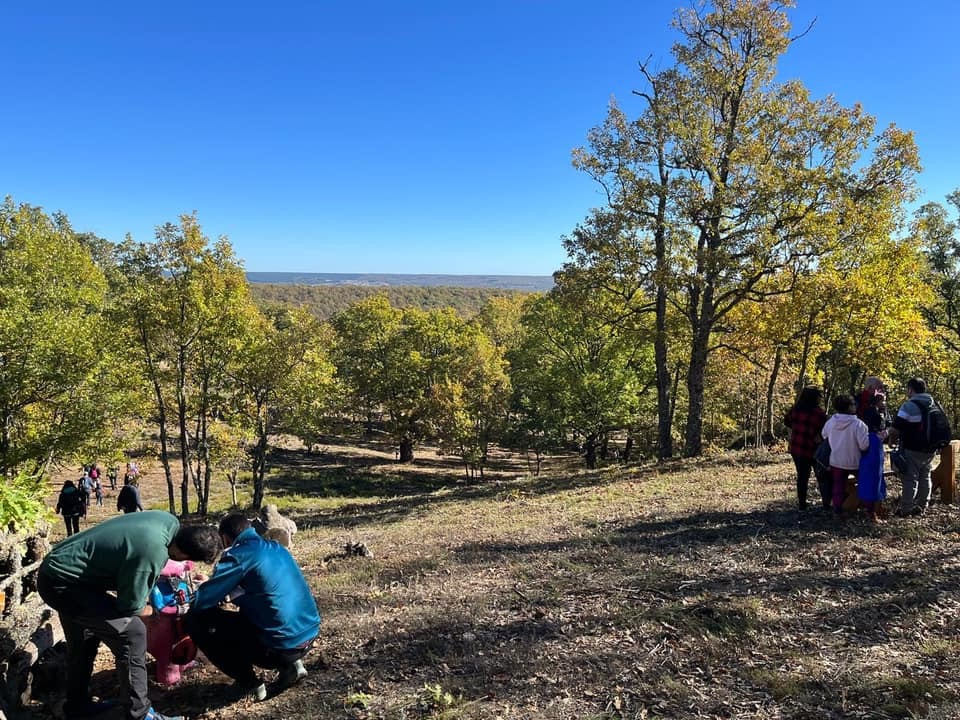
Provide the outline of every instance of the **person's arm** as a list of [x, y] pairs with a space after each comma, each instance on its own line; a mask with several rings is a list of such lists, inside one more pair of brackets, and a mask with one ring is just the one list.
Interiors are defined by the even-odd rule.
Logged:
[[901, 405], [896, 416], [893, 421], [893, 426], [902, 434], [909, 431], [911, 425], [919, 424], [922, 420], [922, 414], [918, 406], [913, 401], [909, 401]]
[[858, 446], [862, 453], [869, 449], [870, 442], [869, 441], [869, 432], [866, 424], [861, 421], [856, 424], [856, 433]]
[[231, 554], [228, 549], [221, 557], [211, 577], [198, 587], [191, 603], [191, 611], [201, 611], [215, 606], [225, 599], [227, 595], [239, 585], [246, 572], [238, 558]]

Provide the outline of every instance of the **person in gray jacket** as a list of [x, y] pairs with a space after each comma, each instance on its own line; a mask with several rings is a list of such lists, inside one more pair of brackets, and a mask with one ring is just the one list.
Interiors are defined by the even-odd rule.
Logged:
[[926, 509], [931, 494], [931, 471], [935, 467], [936, 451], [930, 451], [925, 448], [922, 436], [922, 422], [924, 414], [928, 413], [934, 402], [932, 396], [927, 392], [926, 383], [922, 378], [914, 377], [907, 382], [906, 389], [908, 400], [901, 405], [894, 421], [894, 427], [898, 432], [906, 460], [906, 467], [902, 474], [902, 494], [900, 506], [894, 515], [901, 517], [922, 515]]

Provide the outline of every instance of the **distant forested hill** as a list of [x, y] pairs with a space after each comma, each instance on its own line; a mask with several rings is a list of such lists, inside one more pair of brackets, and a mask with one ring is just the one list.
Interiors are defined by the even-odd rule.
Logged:
[[547, 291], [553, 286], [553, 276], [513, 275], [456, 275], [422, 274], [344, 273], [246, 272], [249, 283], [313, 285], [393, 286], [446, 287], [475, 288], [492, 288], [532, 292]]
[[258, 283], [250, 282], [252, 296], [261, 307], [278, 304], [304, 306], [320, 319], [327, 319], [365, 298], [380, 293], [385, 294], [393, 306], [405, 308], [412, 307], [426, 310], [451, 306], [466, 318], [477, 313], [488, 298], [495, 296], [522, 295], [530, 291], [489, 287], [414, 286], [410, 285], [384, 286], [358, 285], [299, 285]]

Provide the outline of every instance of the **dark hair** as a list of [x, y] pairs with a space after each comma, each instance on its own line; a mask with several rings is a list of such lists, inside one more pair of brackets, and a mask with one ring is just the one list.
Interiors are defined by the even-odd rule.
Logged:
[[810, 410], [819, 407], [822, 397], [822, 391], [819, 387], [809, 386], [802, 389], [796, 404], [799, 409]]
[[914, 377], [909, 379], [906, 385], [916, 393], [926, 393], [927, 389], [925, 380], [919, 377]]
[[245, 530], [252, 526], [250, 522], [242, 513], [232, 513], [221, 519], [219, 526], [219, 533], [224, 535], [234, 540]]
[[173, 541], [176, 545], [190, 560], [208, 562], [212, 562], [222, 549], [220, 538], [215, 527], [208, 525], [194, 525], [180, 528]]
[[850, 411], [855, 408], [855, 401], [851, 395], [838, 395], [833, 402], [834, 408], [838, 413], [850, 414]]

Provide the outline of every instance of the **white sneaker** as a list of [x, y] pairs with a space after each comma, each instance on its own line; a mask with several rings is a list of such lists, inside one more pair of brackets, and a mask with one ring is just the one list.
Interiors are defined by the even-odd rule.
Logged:
[[301, 681], [308, 673], [301, 658], [294, 662], [282, 668], [281, 669], [275, 682], [271, 683], [271, 695], [279, 692]]

